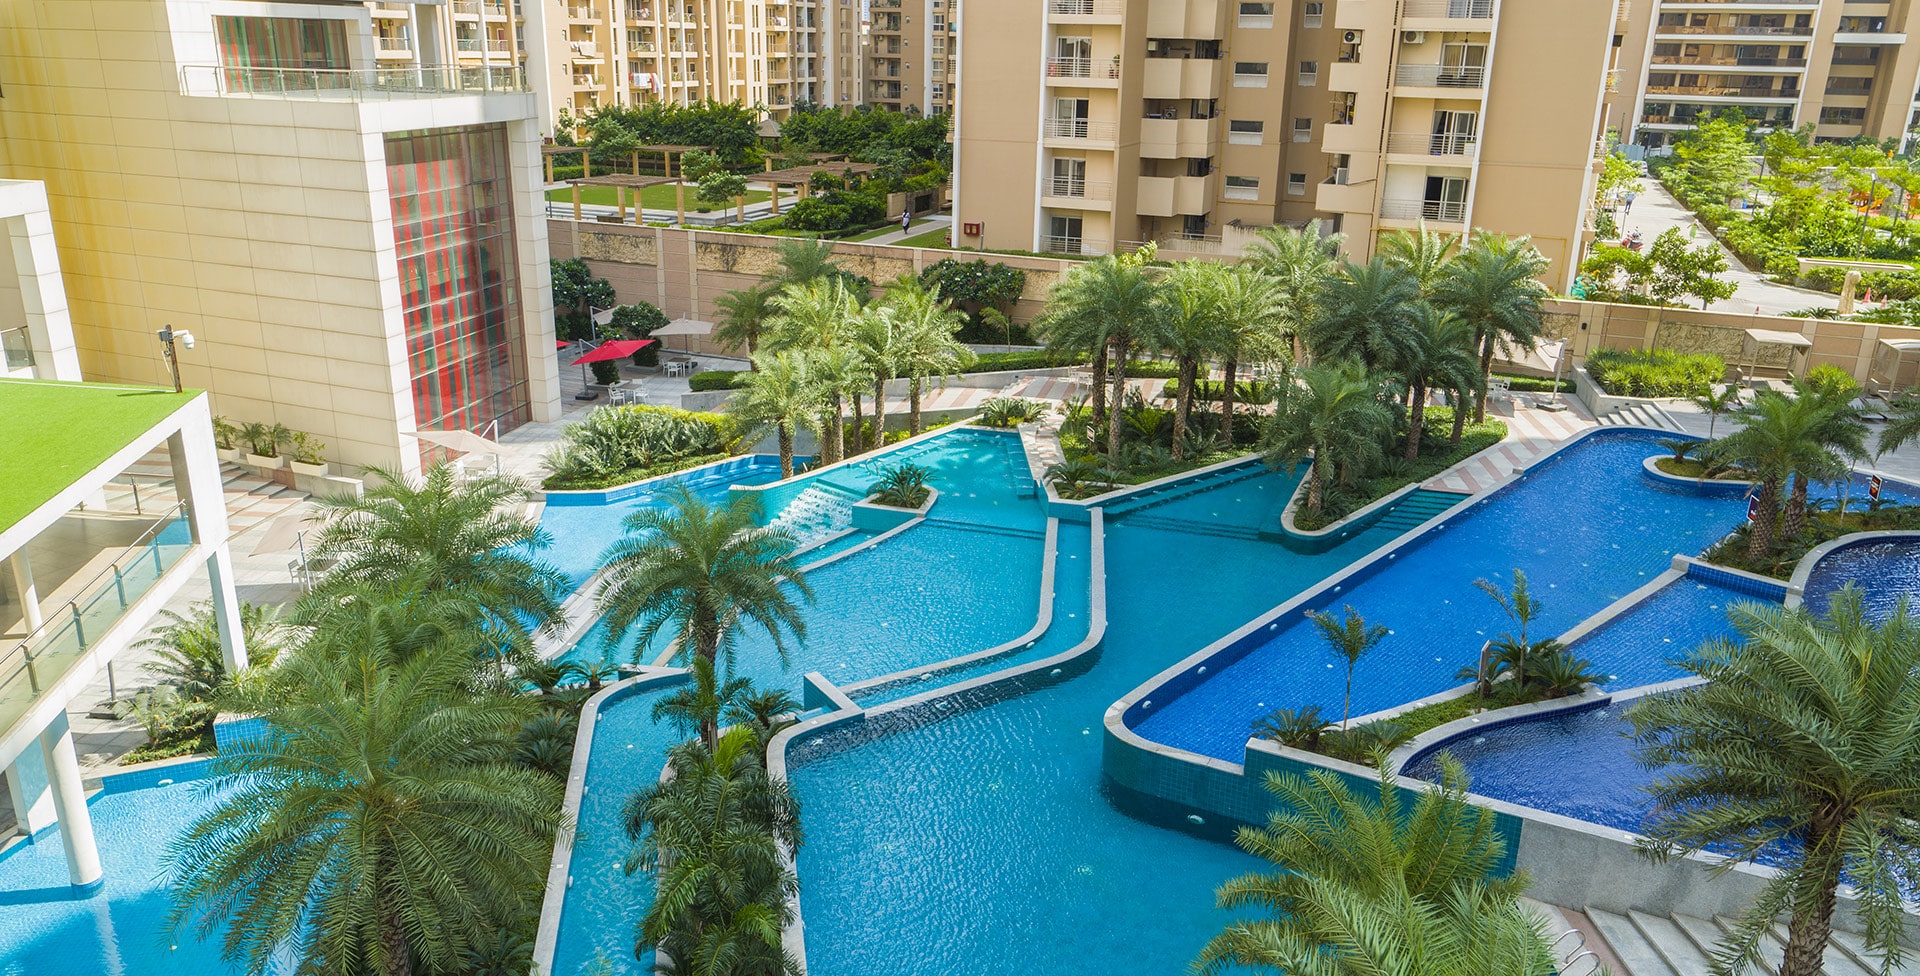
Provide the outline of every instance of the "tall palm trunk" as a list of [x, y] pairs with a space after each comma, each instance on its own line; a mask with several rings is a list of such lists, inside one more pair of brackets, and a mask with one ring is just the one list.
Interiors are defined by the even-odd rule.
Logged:
[[1126, 352], [1120, 340], [1113, 341], [1112, 357], [1113, 361], [1109, 380], [1111, 389], [1108, 428], [1108, 457], [1118, 456], [1121, 440], [1122, 414], [1126, 381]]
[[1458, 447], [1463, 437], [1466, 419], [1466, 401], [1470, 395], [1468, 391], [1458, 390], [1449, 395], [1454, 407], [1453, 423], [1450, 439], [1450, 445]]
[[1782, 522], [1782, 535], [1790, 539], [1796, 538], [1802, 534], [1806, 525], [1808, 490], [1807, 477], [1802, 473], [1796, 473], [1793, 478], [1791, 490]]
[[1480, 360], [1480, 369], [1482, 380], [1481, 388], [1476, 400], [1474, 423], [1485, 423], [1489, 388], [1490, 389], [1491, 366], [1495, 343], [1491, 337], [1487, 337], [1482, 344]]
[[908, 391], [909, 395], [910, 436], [917, 436], [922, 430], [921, 393], [921, 377], [915, 375], [910, 378]]
[[1411, 384], [1408, 396], [1411, 402], [1410, 416], [1409, 420], [1410, 424], [1404, 455], [1407, 460], [1411, 461], [1417, 458], [1422, 436], [1427, 395], [1427, 390], [1423, 383], [1417, 381]]
[[1763, 480], [1757, 504], [1759, 516], [1751, 525], [1747, 552], [1748, 560], [1758, 560], [1769, 550], [1774, 534], [1774, 522], [1778, 512], [1779, 480], [1773, 476]]
[[778, 426], [778, 441], [782, 480], [792, 478], [794, 474], [794, 435], [791, 421], [783, 421]]
[[1234, 409], [1236, 398], [1237, 359], [1228, 358], [1223, 365], [1224, 372], [1221, 403], [1221, 429], [1225, 443], [1231, 448], [1234, 434]]
[[834, 392], [827, 408], [829, 412], [823, 447], [823, 461], [828, 464], [836, 463], [844, 457], [843, 398], [839, 392]]
[[1839, 859], [1831, 856], [1831, 848], [1839, 842], [1839, 825], [1821, 822], [1829, 818], [1816, 815], [1815, 822], [1809, 829], [1806, 844], [1809, 860], [1816, 851], [1823, 851], [1828, 855], [1824, 862], [1832, 867], [1820, 878], [1819, 887], [1812, 904], [1802, 908], [1798, 906], [1789, 922], [1787, 942], [1778, 976], [1819, 976], [1823, 971], [1824, 955], [1831, 933], [1840, 870]]
[[1319, 515], [1322, 508], [1323, 490], [1322, 467], [1320, 458], [1317, 453], [1309, 467], [1307, 509], [1311, 514]]
[[387, 886], [399, 883], [387, 865], [388, 857], [378, 858], [382, 869], [377, 872], [383, 887], [376, 893], [378, 918], [376, 925], [378, 937], [384, 957], [381, 976], [411, 976], [412, 968], [411, 949], [398, 900], [399, 896]]
[[874, 385], [874, 418], [875, 422], [874, 443], [876, 448], [885, 446], [885, 387], [886, 379], [882, 377], [876, 377]]
[[1092, 391], [1092, 417], [1095, 424], [1105, 422], [1107, 415], [1107, 409], [1101, 391], [1105, 389], [1107, 373], [1107, 358], [1106, 347], [1104, 343], [1094, 351], [1092, 363], [1091, 383]]
[[1198, 359], [1192, 356], [1182, 356], [1179, 361], [1178, 380], [1179, 384], [1172, 437], [1172, 455], [1175, 460], [1183, 460], [1185, 456], [1184, 442], [1189, 423], [1198, 371]]
[[853, 422], [851, 435], [848, 439], [849, 443], [848, 456], [860, 454], [865, 448], [865, 438], [863, 414], [864, 395], [856, 391], [852, 396], [852, 414]]

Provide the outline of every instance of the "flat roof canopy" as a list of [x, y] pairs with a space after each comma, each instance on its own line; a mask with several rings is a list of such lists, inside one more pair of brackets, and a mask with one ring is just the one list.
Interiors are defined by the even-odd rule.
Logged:
[[0, 381], [0, 459], [0, 531], [8, 530], [200, 395], [196, 389], [183, 392], [102, 384], [19, 379]]
[[749, 174], [748, 179], [760, 182], [784, 185], [808, 184], [814, 175], [823, 172], [838, 176], [850, 175], [859, 176], [874, 172], [879, 168], [878, 164], [849, 162], [836, 164], [828, 163], [782, 169], [760, 174]]
[[661, 184], [669, 184], [679, 182], [679, 178], [653, 175], [638, 176], [626, 174], [605, 175], [568, 179], [568, 183], [576, 185], [599, 186], [614, 186], [632, 189], [638, 189]]
[[1784, 345], [1800, 348], [1810, 348], [1813, 344], [1810, 339], [1799, 333], [1753, 328], [1745, 330], [1746, 335], [1756, 343], [1764, 345], [1771, 344]]

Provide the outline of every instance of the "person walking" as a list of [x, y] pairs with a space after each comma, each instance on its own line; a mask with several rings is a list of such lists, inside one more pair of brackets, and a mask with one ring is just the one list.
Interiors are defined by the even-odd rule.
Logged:
[[911, 213], [910, 209], [903, 209], [901, 220], [901, 230], [903, 234], [909, 230], [911, 222]]
[[1629, 214], [1637, 194], [1633, 190], [1628, 190], [1624, 196], [1624, 212]]

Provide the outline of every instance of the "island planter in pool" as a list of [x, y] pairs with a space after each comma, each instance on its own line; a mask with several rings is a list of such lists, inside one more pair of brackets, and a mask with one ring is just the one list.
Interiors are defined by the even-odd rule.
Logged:
[[881, 504], [874, 500], [878, 495], [871, 495], [852, 505], [852, 527], [856, 530], [884, 532], [925, 517], [939, 497], [939, 490], [929, 487], [926, 498], [915, 508], [903, 508]]
[[1643, 462], [1643, 474], [1657, 483], [1679, 486], [1705, 492], [1728, 494], [1744, 494], [1752, 488], [1754, 482], [1727, 478], [1694, 478], [1671, 474], [1658, 469], [1658, 461], [1671, 458], [1670, 453], [1646, 457]]

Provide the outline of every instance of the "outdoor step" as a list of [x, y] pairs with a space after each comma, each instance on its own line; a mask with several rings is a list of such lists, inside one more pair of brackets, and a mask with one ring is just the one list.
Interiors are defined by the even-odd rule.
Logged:
[[1584, 912], [1606, 942], [1608, 947], [1626, 970], [1626, 976], [1696, 976], [1692, 973], [1678, 972], [1668, 964], [1658, 951], [1626, 917], [1588, 907]]
[[[1756, 946], [1760, 959], [1760, 968], [1763, 973], [1774, 974], [1780, 972], [1784, 956], [1784, 946], [1780, 941], [1773, 938], [1770, 933], [1763, 932]], [[1716, 915], [1715, 922], [1726, 935], [1730, 938], [1738, 926], [1738, 920]]]
[[1700, 953], [1709, 956], [1718, 946], [1725, 933], [1710, 920], [1684, 915], [1673, 915], [1672, 919], [1680, 930], [1684, 932]]
[[1711, 961], [1706, 953], [1669, 917], [1652, 915], [1630, 910], [1626, 915], [1639, 933], [1658, 954], [1670, 970], [1680, 976], [1703, 976], [1710, 971]]
[[[1875, 965], [1863, 965], [1849, 954], [1836, 938], [1831, 938], [1823, 956], [1824, 976], [1871, 976], [1879, 970]], [[1770, 932], [1773, 937], [1783, 948], [1789, 937], [1789, 931], [1786, 923], [1776, 923]], [[1911, 972], [1911, 967], [1904, 965], [1895, 972]], [[1841, 934], [1835, 931], [1834, 936]]]
[[[1830, 964], [1834, 956], [1834, 950], [1838, 949], [1841, 955], [1861, 969], [1871, 973], [1879, 972], [1880, 956], [1868, 948], [1864, 936], [1858, 933], [1835, 930], [1831, 934], [1827, 959]], [[1898, 976], [1913, 976], [1920, 973], [1920, 954], [1908, 948], [1903, 954], [1902, 963], [1892, 971]], [[1836, 970], [1833, 976], [1840, 976]]]

